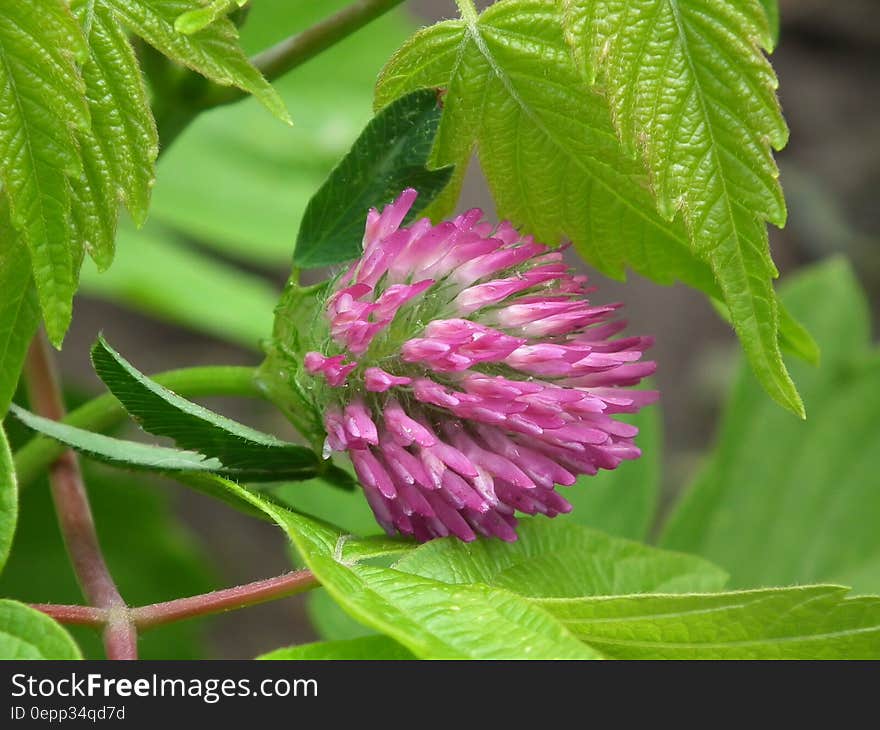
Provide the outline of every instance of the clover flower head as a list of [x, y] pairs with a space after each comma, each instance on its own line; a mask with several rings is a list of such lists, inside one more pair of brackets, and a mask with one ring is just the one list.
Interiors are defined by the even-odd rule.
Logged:
[[516, 512], [554, 516], [572, 508], [555, 488], [572, 485], [579, 475], [610, 469], [641, 454], [633, 441], [638, 429], [613, 417], [635, 411], [656, 399], [656, 392], [630, 389], [655, 370], [654, 363], [640, 360], [650, 337], [617, 337], [626, 322], [612, 319], [620, 305], [590, 305], [586, 276], [575, 275], [564, 262], [562, 251], [540, 244], [505, 222], [493, 227], [478, 208], [435, 226], [426, 218], [401, 226], [418, 193], [409, 188], [381, 212], [372, 209], [367, 216], [362, 256], [333, 283], [322, 314], [326, 332], [319, 350], [305, 353], [302, 365], [325, 392], [325, 457], [334, 451], [348, 453], [375, 517], [387, 532], [411, 535], [422, 541], [452, 534], [467, 542], [480, 535], [516, 540]]

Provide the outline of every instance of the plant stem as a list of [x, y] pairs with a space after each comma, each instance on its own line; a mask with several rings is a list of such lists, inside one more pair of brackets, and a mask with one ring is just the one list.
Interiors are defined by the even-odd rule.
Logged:
[[478, 19], [478, 12], [474, 4], [473, 0], [455, 0], [463, 20], [470, 24], [475, 24]]
[[[125, 659], [136, 658], [136, 631], [126, 616], [127, 608], [109, 572], [101, 551], [87, 495], [75, 453], [69, 450], [62, 452], [49, 468], [49, 482], [61, 532], [78, 582], [88, 602], [97, 608], [108, 609], [108, 620], [104, 635], [105, 648], [109, 659]], [[32, 340], [25, 366], [25, 378], [31, 404], [36, 413], [55, 421], [64, 417], [64, 408], [51, 350], [44, 333], [40, 331]]]
[[206, 594], [159, 603], [132, 609], [130, 614], [135, 625], [142, 630], [193, 617], [202, 616], [253, 605], [290, 596], [318, 586], [318, 581], [310, 570], [302, 570], [255, 582]]
[[[403, 0], [357, 0], [352, 4], [296, 35], [284, 40], [254, 57], [251, 61], [267, 80], [273, 81], [319, 54], [403, 2]], [[238, 101], [246, 97], [248, 93], [236, 87], [208, 84], [196, 98], [187, 98], [182, 94], [177, 94], [177, 99], [163, 100], [162, 108], [166, 113], [156, 110], [157, 124], [163, 151], [203, 111]], [[185, 79], [182, 88], [192, 91], [192, 82]]]
[[[209, 366], [168, 371], [152, 376], [155, 381], [184, 397], [219, 396], [229, 395], [249, 397], [264, 397], [254, 381], [255, 369], [247, 367]], [[64, 446], [44, 436], [36, 436], [15, 453], [15, 468], [20, 488], [38, 478], [46, 468], [66, 450]], [[118, 400], [111, 394], [107, 393], [77, 408], [61, 420], [66, 424], [94, 431], [104, 431], [123, 420], [127, 415]]]
[[[141, 630], [147, 629], [190, 618], [208, 615], [249, 606], [294, 595], [316, 587], [320, 584], [310, 570], [300, 570], [275, 577], [209, 593], [125, 610], [127, 621]], [[61, 623], [99, 628], [107, 625], [113, 621], [112, 611], [89, 606], [46, 604], [31, 604], [31, 607], [48, 615]]]
[[31, 607], [48, 615], [60, 623], [71, 625], [79, 625], [100, 628], [106, 625], [108, 621], [108, 614], [107, 610], [90, 606], [49, 604], [30, 604]]

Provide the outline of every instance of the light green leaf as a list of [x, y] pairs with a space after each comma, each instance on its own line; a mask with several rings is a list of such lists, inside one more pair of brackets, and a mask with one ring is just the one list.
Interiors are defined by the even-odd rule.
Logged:
[[410, 660], [416, 658], [413, 654], [392, 639], [386, 636], [368, 636], [353, 639], [313, 643], [278, 649], [256, 658], [264, 660]]
[[239, 46], [237, 29], [229, 19], [221, 18], [193, 34], [185, 35], [175, 30], [175, 22], [183, 12], [201, 7], [196, 0], [103, 0], [126, 26], [166, 56], [192, 69], [218, 84], [237, 87], [252, 94], [273, 114], [281, 120], [289, 123], [290, 119], [284, 103], [273, 88], [249, 61]]
[[880, 592], [880, 480], [877, 475], [880, 468], [880, 370], [862, 365], [878, 352], [870, 344], [868, 305], [856, 279], [846, 262], [837, 258], [798, 275], [784, 289], [785, 304], [810, 327], [824, 350], [820, 369], [796, 365], [795, 372], [812, 415], [806, 423], [789, 419], [761, 399], [759, 387], [745, 368], [741, 368], [724, 414], [717, 444], [707, 466], [673, 514], [661, 540], [664, 546], [701, 554], [729, 570], [736, 588], [829, 581], [851, 584], [858, 592]]
[[220, 18], [225, 16], [235, 8], [244, 6], [249, 0], [209, 0], [204, 6], [182, 13], [175, 21], [175, 29], [179, 32], [189, 35], [198, 32]]
[[326, 471], [336, 476], [335, 483], [352, 484], [348, 474], [323, 461], [310, 449], [280, 440], [273, 436], [255, 430], [185, 399], [150, 379], [134, 367], [99, 336], [91, 352], [92, 363], [100, 378], [133, 418], [148, 432], [173, 439], [179, 448], [200, 452], [218, 460], [225, 471], [238, 474], [238, 478], [245, 481], [277, 481], [313, 477], [318, 471]]
[[[624, 152], [611, 121], [607, 98], [588, 86], [572, 56], [557, 5], [539, 0], [502, 0], [489, 7], [479, 18], [439, 23], [416, 34], [389, 62], [378, 82], [375, 105], [380, 108], [412, 88], [445, 87], [444, 112], [431, 164], [457, 164], [459, 173], [476, 145], [500, 215], [524, 226], [540, 239], [552, 244], [567, 236], [590, 262], [609, 275], [623, 277], [626, 266], [662, 284], [680, 280], [726, 302], [743, 345], [772, 396], [799, 414], [803, 411], [778, 352], [778, 317], [771, 281], [773, 270], [766, 247], [744, 251], [740, 240], [755, 246], [766, 237], [765, 224], [744, 208], [735, 208], [727, 227], [710, 240], [692, 238], [681, 217], [661, 216], [641, 161]], [[461, 179], [457, 174], [436, 213], [446, 213], [454, 202]], [[750, 191], [749, 204], [758, 196]]]
[[661, 215], [668, 221], [679, 215], [685, 223], [694, 253], [710, 264], [731, 315], [731, 319], [758, 378], [775, 400], [803, 417], [803, 406], [783, 364], [777, 341], [779, 317], [771, 281], [778, 273], [770, 257], [766, 220], [783, 227], [786, 216], [785, 204], [771, 150], [783, 148], [789, 136], [775, 94], [778, 81], [762, 50], [771, 47], [766, 16], [759, 0], [563, 0], [563, 24], [576, 59], [590, 83], [601, 87], [608, 99], [615, 128], [629, 154], [640, 153], [646, 164]]
[[451, 167], [434, 170], [426, 169], [442, 112], [436, 91], [421, 90], [402, 97], [377, 114], [366, 127], [347, 154], [309, 202], [304, 213], [294, 251], [294, 264], [306, 268], [333, 265], [356, 258], [363, 252], [362, 242], [367, 210], [389, 204], [404, 188], [415, 188], [420, 194], [407, 216], [407, 222], [415, 219], [433, 200], [449, 182], [453, 171]]
[[82, 658], [79, 648], [63, 627], [44, 614], [16, 601], [1, 599], [0, 604], [0, 660], [37, 659], [69, 660]]
[[18, 514], [18, 491], [11, 451], [2, 425], [0, 425], [0, 572], [2, 572], [10, 552], [16, 527]]
[[597, 653], [578, 642], [543, 611], [530, 605], [526, 600], [507, 591], [480, 585], [450, 585], [391, 569], [352, 562], [346, 551], [346, 536], [335, 529], [308, 518], [268, 504], [234, 484], [218, 477], [210, 477], [217, 483], [263, 510], [285, 530], [308, 565], [331, 595], [356, 619], [394, 639], [420, 658], [449, 659], [473, 658], [477, 659], [526, 658], [585, 659], [600, 658]]
[[[260, 341], [271, 334], [273, 311], [278, 299], [278, 290], [263, 278], [247, 273], [197, 251], [151, 222], [140, 232], [123, 225], [119, 228], [118, 249], [113, 267], [101, 274], [87, 264], [82, 270], [82, 285], [84, 293], [119, 303], [163, 320], [194, 329], [253, 350], [258, 350]], [[217, 301], [222, 301], [225, 305], [218, 308]]]
[[582, 640], [612, 658], [627, 659], [880, 659], [880, 597], [845, 598], [849, 589], [836, 586], [805, 586], [718, 594], [666, 596], [656, 595], [541, 600], [536, 602], [561, 621]]
[[9, 208], [6, 196], [0, 192], [0, 292], [4, 292], [0, 298], [0, 419], [4, 416], [16, 388], [29, 343], [39, 323], [39, 306], [31, 274], [30, 257], [21, 235], [13, 228], [9, 219]]
[[341, 641], [376, 635], [376, 631], [357, 621], [344, 611], [325, 589], [321, 588], [308, 593], [306, 604], [307, 613], [312, 627], [320, 638], [330, 641]]
[[760, 0], [766, 15], [772, 44], [768, 50], [772, 50], [778, 42], [780, 31], [780, 14], [778, 0]]
[[482, 583], [503, 588], [527, 597], [563, 597], [655, 593], [703, 592], [722, 589], [727, 579], [726, 573], [708, 562], [694, 556], [664, 551], [626, 540], [611, 537], [569, 522], [554, 523], [544, 519], [523, 519], [518, 529], [519, 540], [511, 545], [489, 539], [466, 543], [450, 538], [431, 541], [404, 556], [394, 568], [450, 584]]
[[48, 333], [54, 344], [59, 345], [70, 320], [81, 248], [72, 235], [70, 178], [80, 175], [82, 168], [72, 128], [88, 129], [89, 120], [84, 98], [84, 85], [73, 56], [85, 54], [85, 43], [77, 24], [63, 0], [48, 0], [38, 5], [25, 2], [6, 3], [0, 18], [0, 148], [0, 179], [8, 196], [12, 225], [22, 233], [30, 252], [34, 276]]
[[78, 138], [84, 165], [84, 175], [73, 181], [73, 190], [78, 202], [73, 209], [74, 219], [81, 219], [86, 247], [101, 270], [112, 262], [119, 200], [124, 200], [135, 221], [140, 225], [145, 220], [155, 175], [155, 163], [158, 153], [158, 138], [139, 65], [126, 33], [104, 0], [73, 0], [71, 7], [82, 27], [89, 46], [89, 56], [81, 69], [92, 123], [91, 129], [78, 134]]
[[656, 509], [661, 479], [661, 409], [656, 405], [625, 419], [640, 428], [636, 442], [643, 454], [639, 459], [623, 463], [614, 470], [599, 472], [596, 476], [582, 475], [572, 487], [566, 488], [563, 495], [573, 506], [573, 511], [557, 518], [600, 530], [612, 535], [638, 540], [645, 540], [650, 530]]

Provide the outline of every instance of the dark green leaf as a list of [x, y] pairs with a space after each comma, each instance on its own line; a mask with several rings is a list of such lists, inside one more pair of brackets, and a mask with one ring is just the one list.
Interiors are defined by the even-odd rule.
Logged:
[[79, 648], [63, 627], [44, 614], [16, 601], [3, 599], [0, 603], [0, 660], [40, 659], [49, 660], [70, 660], [82, 658]]
[[256, 658], [264, 660], [403, 660], [416, 659], [414, 655], [394, 640], [386, 636], [376, 635], [344, 640], [313, 643], [278, 649]]
[[218, 460], [225, 472], [238, 474], [243, 481], [309, 479], [324, 469], [324, 465], [316, 454], [308, 448], [285, 442], [231, 420], [181, 397], [147, 377], [135, 368], [99, 337], [92, 350], [92, 362], [99, 376], [132, 416], [150, 433], [171, 438], [183, 449], [198, 451]]
[[430, 170], [425, 167], [433, 146], [442, 111], [436, 90], [425, 89], [402, 97], [381, 111], [366, 127], [349, 152], [310, 201], [303, 216], [294, 252], [294, 264], [305, 268], [332, 265], [356, 258], [360, 252], [367, 209], [389, 203], [405, 188], [415, 188], [420, 194], [408, 217], [409, 221], [427, 207], [448, 183], [452, 175], [452, 167]]
[[880, 470], [880, 369], [864, 366], [878, 351], [871, 346], [868, 307], [855, 276], [844, 260], [832, 260], [799, 275], [784, 288], [784, 302], [815, 333], [824, 354], [819, 369], [796, 363], [794, 371], [812, 415], [805, 423], [787, 418], [762, 400], [759, 386], [742, 365], [724, 414], [716, 448], [707, 466], [673, 514], [661, 540], [665, 546], [701, 554], [730, 571], [733, 585], [740, 588], [829, 581], [852, 585], [858, 592], [880, 592], [880, 492], [877, 474]]

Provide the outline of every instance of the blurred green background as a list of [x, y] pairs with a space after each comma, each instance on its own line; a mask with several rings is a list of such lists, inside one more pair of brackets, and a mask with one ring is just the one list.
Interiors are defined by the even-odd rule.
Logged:
[[[659, 513], [666, 513], [683, 488], [697, 478], [700, 490], [660, 539], [670, 547], [698, 550], [728, 568], [737, 587], [769, 581], [848, 580], [862, 590], [880, 591], [880, 557], [870, 520], [848, 524], [853, 510], [880, 515], [880, 407], [872, 408], [880, 389], [878, 360], [868, 346], [880, 307], [880, 208], [876, 199], [880, 176], [880, 8], [875, 0], [835, 3], [793, 0], [781, 2], [782, 33], [773, 61], [780, 79], [780, 98], [792, 132], [789, 147], [778, 156], [790, 210], [788, 228], [770, 232], [774, 255], [785, 279], [804, 267], [835, 255], [847, 258], [803, 279], [791, 295], [826, 350], [820, 372], [798, 362], [793, 368], [811, 419], [809, 425], [796, 424], [742, 374], [736, 380], [737, 407], [720, 419], [740, 359], [735, 339], [701, 295], [683, 287], [661, 288], [634, 276], [626, 284], [599, 279], [598, 301], [625, 301], [631, 331], [656, 335], [657, 383], [662, 395], [662, 429], [646, 420], [646, 457], [579, 498], [579, 514], [606, 498], [636, 501], [637, 522], [598, 525], [629, 537], [659, 531], [650, 484], [660, 479]], [[211, 112], [198, 119], [162, 156], [150, 220], [140, 232], [123, 225], [113, 268], [99, 276], [88, 261], [60, 365], [73, 402], [99, 391], [99, 383], [89, 367], [88, 349], [99, 331], [144, 372], [208, 363], [257, 364], [305, 205], [371, 115], [373, 80], [386, 59], [415, 28], [456, 12], [452, 0], [421, 0], [381, 19], [277, 82], [295, 123], [286, 128], [251, 100]], [[292, 557], [281, 532], [168, 482], [90, 467], [88, 476], [100, 537], [124, 596], [133, 604], [160, 601], [276, 574], [289, 568]], [[360, 630], [319, 594], [308, 605], [304, 596], [157, 630], [142, 638], [142, 656], [242, 658], [316, 637], [315, 625], [329, 636], [353, 636]], [[0, 582], [1, 593], [28, 601], [79, 602], [45, 489], [36, 484], [24, 493], [14, 554]], [[252, 54], [342, 7], [343, 1], [255, 0], [241, 39]], [[305, 484], [283, 488], [293, 503], [360, 532], [377, 529], [360, 497]], [[278, 412], [263, 403], [216, 400], [209, 404], [243, 421], [289, 437], [291, 429]], [[476, 165], [470, 171], [460, 207], [482, 206], [491, 215], [492, 203]], [[729, 503], [738, 519], [757, 503], [765, 523], [725, 524], [723, 506]], [[823, 525], [837, 519], [832, 534], [850, 533], [847, 544], [822, 544]], [[850, 480], [835, 503], [822, 496], [837, 480]], [[727, 435], [725, 448], [707, 460], [720, 427]], [[85, 650], [98, 656], [97, 638], [79, 631]], [[714, 504], [721, 517], [702, 525], [701, 512]], [[811, 551], [791, 546], [805, 544], [804, 530], [812, 530]], [[867, 294], [866, 302], [856, 293], [851, 270]]]

